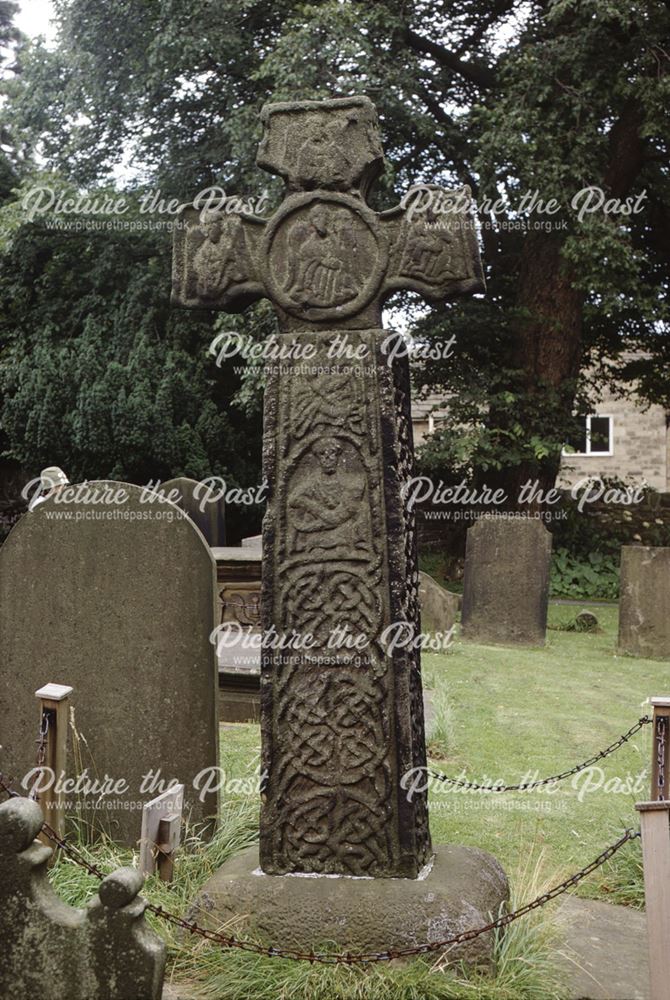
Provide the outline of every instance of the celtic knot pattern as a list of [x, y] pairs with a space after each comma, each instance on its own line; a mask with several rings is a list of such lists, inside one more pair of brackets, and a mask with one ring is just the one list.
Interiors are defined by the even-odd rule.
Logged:
[[[266, 403], [277, 415], [277, 432], [271, 452], [273, 464], [269, 477], [273, 496], [264, 545], [271, 548], [272, 579], [264, 583], [276, 631], [310, 638], [310, 646], [264, 658], [266, 752], [264, 763], [266, 772], [261, 827], [261, 864], [267, 873], [295, 871], [380, 876], [416, 876], [430, 849], [425, 801], [419, 794], [408, 804], [398, 785], [402, 769], [422, 761], [423, 713], [417, 653], [386, 653], [379, 640], [384, 628], [396, 620], [418, 621], [418, 579], [412, 521], [402, 505], [400, 486], [413, 458], [402, 385], [395, 386], [403, 371], [391, 372], [379, 354], [380, 334], [371, 331], [355, 335], [367, 348], [371, 364], [354, 369], [333, 388], [331, 375], [274, 379], [267, 388]], [[301, 334], [301, 342], [317, 344], [317, 359], [328, 342], [328, 335]], [[349, 636], [366, 639], [359, 649], [346, 642]]]

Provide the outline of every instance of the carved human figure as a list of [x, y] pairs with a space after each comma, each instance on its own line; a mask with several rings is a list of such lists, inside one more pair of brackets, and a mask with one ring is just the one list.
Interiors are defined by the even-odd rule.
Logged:
[[452, 249], [455, 243], [455, 236], [447, 230], [432, 230], [425, 224], [411, 227], [411, 223], [406, 228], [412, 228], [411, 239], [408, 232], [400, 267], [401, 273], [430, 283], [438, 276], [453, 273]]
[[299, 485], [289, 492], [288, 503], [291, 512], [290, 525], [293, 541], [292, 548], [295, 553], [315, 548], [328, 550], [340, 547], [354, 548], [363, 547], [369, 542], [369, 533], [362, 522], [361, 513], [367, 509], [366, 494], [367, 487], [364, 476], [348, 474], [341, 468], [342, 446], [336, 437], [326, 437], [313, 445], [311, 452], [316, 458], [315, 466], [304, 473]]
[[[405, 769], [426, 767], [419, 650], [402, 648], [390, 653], [375, 645], [384, 627], [397, 620], [418, 629], [418, 596], [414, 522], [402, 499], [401, 486], [413, 473], [407, 358], [388, 364], [383, 349], [382, 306], [396, 290], [417, 291], [431, 301], [484, 290], [476, 231], [468, 223], [468, 190], [456, 215], [460, 228], [438, 229], [424, 212], [418, 221], [404, 203], [378, 214], [367, 202], [384, 165], [376, 113], [369, 99], [355, 98], [267, 105], [261, 115], [265, 131], [259, 152], [259, 166], [285, 179], [286, 198], [269, 219], [241, 215], [228, 239], [230, 255], [216, 245], [222, 238], [215, 227], [204, 245], [188, 233], [202, 227], [195, 208], [185, 210], [186, 225], [175, 231], [173, 301], [191, 308], [209, 304], [234, 313], [267, 296], [276, 307], [280, 331], [313, 348], [309, 370], [271, 370], [265, 393], [264, 467], [271, 499], [264, 519], [263, 628], [315, 635], [321, 644], [309, 651], [263, 652], [262, 766], [264, 775], [259, 861], [264, 872], [274, 875], [296, 872], [415, 878], [430, 856], [426, 792], [405, 798], [397, 782]], [[364, 656], [355, 656], [344, 640], [332, 650], [326, 643], [335, 626], [346, 625], [373, 640]], [[332, 348], [344, 335], [362, 363], [351, 364]], [[239, 259], [248, 273], [237, 283], [229, 281]], [[196, 270], [204, 295], [194, 294]], [[436, 188], [441, 203], [452, 194]]]
[[[355, 386], [345, 364], [339, 372], [337, 363], [330, 360], [324, 352], [317, 356], [317, 363], [331, 366], [329, 374], [316, 380], [301, 379], [296, 381], [293, 391], [293, 401], [291, 417], [294, 425], [296, 437], [301, 438], [310, 432], [322, 428], [331, 430], [339, 428], [349, 428], [355, 433], [361, 432], [364, 426], [363, 411], [363, 402], [355, 391]], [[342, 399], [347, 399], [347, 408], [342, 407]]]
[[216, 299], [223, 295], [231, 285], [244, 280], [244, 274], [240, 266], [236, 238], [239, 228], [239, 219], [235, 216], [223, 216], [213, 211], [204, 212], [200, 228], [205, 235], [205, 239], [193, 257], [193, 266], [197, 295], [204, 299]]
[[329, 205], [317, 204], [311, 211], [306, 219], [298, 218], [291, 225], [287, 234], [287, 245], [291, 253], [285, 288], [289, 296], [297, 303], [313, 306], [326, 306], [347, 301], [356, 295], [357, 285], [351, 270], [352, 258], [355, 254], [356, 234], [347, 212], [334, 211]]
[[316, 124], [299, 149], [297, 159], [297, 173], [304, 184], [344, 184], [351, 178], [354, 164], [343, 140], [347, 122], [342, 119], [335, 119]]

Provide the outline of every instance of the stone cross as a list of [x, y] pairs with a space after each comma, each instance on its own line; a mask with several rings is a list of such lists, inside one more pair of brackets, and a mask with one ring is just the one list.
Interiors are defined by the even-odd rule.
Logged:
[[[468, 190], [449, 192], [430, 185], [405, 205], [377, 214], [366, 201], [384, 163], [375, 108], [366, 97], [321, 101], [265, 105], [261, 114], [265, 132], [258, 153], [258, 166], [285, 179], [286, 197], [269, 220], [233, 212], [186, 209], [174, 238], [173, 303], [182, 306], [237, 311], [266, 296], [277, 310], [282, 340], [300, 348], [300, 361], [269, 369], [265, 396], [263, 466], [269, 488], [263, 535], [263, 626], [266, 639], [261, 677], [262, 751], [261, 867], [268, 875], [293, 872], [415, 878], [431, 855], [426, 792], [407, 793], [403, 777], [426, 764], [419, 649], [409, 639], [419, 633], [418, 578], [414, 522], [403, 499], [403, 484], [414, 473], [407, 356], [390, 359], [380, 321], [383, 302], [396, 290], [409, 288], [435, 303], [451, 295], [484, 290], [477, 241], [468, 210]], [[356, 361], [339, 353], [344, 335]]]

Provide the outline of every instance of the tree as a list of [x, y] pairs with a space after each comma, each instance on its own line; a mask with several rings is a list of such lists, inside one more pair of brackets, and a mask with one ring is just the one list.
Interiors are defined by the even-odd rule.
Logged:
[[13, 240], [0, 279], [0, 336], [5, 349], [0, 379], [6, 395], [3, 416], [5, 430], [13, 444], [13, 456], [27, 467], [62, 461], [76, 478], [110, 476], [141, 482], [171, 476], [175, 468], [198, 479], [215, 473], [230, 478], [256, 474], [257, 462], [232, 445], [245, 432], [249, 450], [261, 442], [250, 433], [243, 416], [226, 406], [226, 397], [238, 387], [235, 378], [223, 379], [207, 351], [212, 337], [210, 318], [172, 310], [163, 278], [171, 247], [158, 237], [139, 246], [132, 231], [92, 231], [55, 233], [44, 226], [23, 227]]
[[[513, 501], [519, 484], [531, 476], [546, 488], [554, 483], [563, 442], [568, 438], [575, 402], [612, 375], [604, 357], [616, 359], [624, 347], [643, 345], [651, 357], [634, 371], [650, 400], [669, 397], [662, 363], [668, 357], [668, 81], [670, 9], [662, 0], [434, 0], [273, 4], [267, 0], [222, 0], [214, 10], [209, 0], [195, 0], [186, 7], [174, 0], [121, 0], [112, 7], [89, 0], [57, 0], [62, 42], [56, 53], [33, 52], [5, 116], [50, 165], [78, 184], [101, 183], [125, 147], [144, 165], [146, 179], [183, 198], [212, 183], [256, 193], [268, 183], [253, 167], [260, 107], [264, 101], [367, 92], [379, 106], [389, 164], [379, 196], [380, 207], [422, 180], [469, 184], [478, 200], [488, 287], [486, 298], [455, 304], [414, 324], [416, 337], [447, 342], [455, 334], [456, 355], [426, 364], [416, 375], [419, 384], [453, 393], [450, 422], [428, 451], [426, 461], [504, 487]], [[578, 213], [578, 193], [588, 187], [600, 188], [607, 199], [638, 199], [638, 213], [630, 214]], [[545, 203], [552, 198], [560, 208], [551, 216], [532, 215], [530, 222], [553, 223], [549, 228], [521, 228], [518, 202], [526, 191], [536, 191]], [[495, 218], [484, 212], [485, 201], [502, 197], [507, 205]], [[47, 100], [47, 87], [59, 79], [59, 92]]]
[[[13, 0], [0, 0], [0, 96], [5, 96], [7, 89], [7, 84], [20, 70], [20, 60], [19, 55], [22, 36], [13, 23], [19, 5]], [[17, 178], [16, 162], [17, 158], [17, 151], [8, 132], [0, 127], [0, 202], [8, 196]]]

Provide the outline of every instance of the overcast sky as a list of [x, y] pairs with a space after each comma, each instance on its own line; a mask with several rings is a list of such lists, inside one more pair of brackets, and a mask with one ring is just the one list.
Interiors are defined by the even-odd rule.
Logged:
[[16, 25], [27, 35], [31, 36], [44, 35], [48, 40], [52, 40], [54, 36], [53, 27], [50, 23], [50, 19], [53, 15], [53, 10], [51, 0], [19, 0], [20, 10], [15, 19]]

